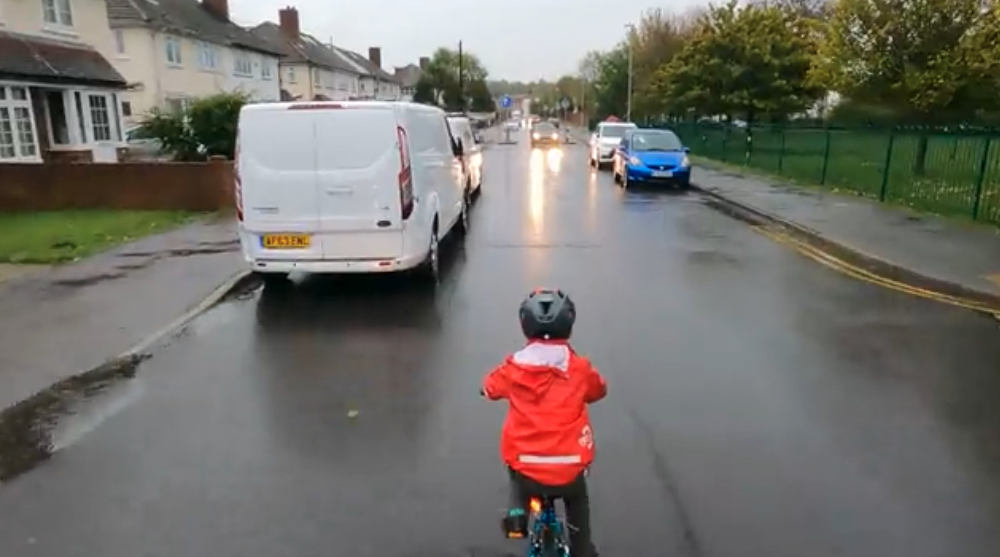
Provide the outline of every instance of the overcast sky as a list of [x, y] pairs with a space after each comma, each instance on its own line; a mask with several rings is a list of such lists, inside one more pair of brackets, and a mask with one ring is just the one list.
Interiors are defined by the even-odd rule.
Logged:
[[626, 22], [637, 22], [644, 8], [657, 7], [683, 12], [688, 6], [702, 4], [705, 0], [675, 0], [661, 3], [653, 0], [300, 0], [228, 0], [233, 19], [242, 25], [254, 25], [265, 20], [277, 21], [279, 8], [289, 4], [299, 9], [302, 31], [366, 55], [369, 46], [382, 46], [383, 66], [403, 66], [431, 53], [440, 46], [455, 47], [461, 39], [465, 48], [479, 56], [493, 79], [523, 80], [554, 79], [565, 73], [575, 73], [578, 61], [588, 50], [610, 48], [622, 37]]

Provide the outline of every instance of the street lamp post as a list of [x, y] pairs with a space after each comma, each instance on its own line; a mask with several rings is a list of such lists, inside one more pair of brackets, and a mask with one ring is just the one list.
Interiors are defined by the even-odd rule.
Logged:
[[631, 122], [632, 103], [633, 91], [633, 40], [635, 29], [634, 25], [630, 23], [625, 25], [625, 26], [628, 31], [628, 75], [627, 98], [626, 122]]

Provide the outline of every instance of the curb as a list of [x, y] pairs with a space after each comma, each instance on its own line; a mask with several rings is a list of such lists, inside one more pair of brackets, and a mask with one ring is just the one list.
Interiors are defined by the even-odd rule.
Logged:
[[743, 202], [735, 200], [717, 191], [691, 183], [693, 189], [710, 197], [712, 206], [727, 215], [755, 226], [778, 227], [783, 232], [818, 250], [868, 272], [899, 283], [953, 297], [960, 298], [993, 308], [995, 312], [1000, 312], [1000, 295], [972, 288], [961, 284], [931, 276], [860, 251], [847, 245], [830, 239], [813, 229], [778, 216]]
[[52, 417], [63, 412], [86, 391], [97, 390], [114, 381], [134, 377], [140, 364], [150, 358], [150, 348], [163, 339], [180, 331], [197, 317], [234, 294], [245, 291], [257, 284], [257, 279], [250, 270], [243, 270], [233, 275], [217, 287], [205, 298], [178, 318], [119, 355], [113, 357], [97, 367], [77, 373], [54, 383], [48, 387], [13, 405], [0, 410], [0, 484], [7, 482], [35, 466], [38, 462], [50, 458], [55, 451], [48, 436], [48, 430], [53, 421]]

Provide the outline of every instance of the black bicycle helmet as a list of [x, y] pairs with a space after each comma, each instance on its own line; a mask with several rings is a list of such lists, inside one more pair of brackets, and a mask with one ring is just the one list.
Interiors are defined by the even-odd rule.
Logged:
[[558, 289], [538, 288], [529, 294], [522, 303], [519, 310], [519, 317], [523, 334], [527, 339], [539, 339], [566, 340], [570, 338], [576, 318], [575, 304], [565, 293]]

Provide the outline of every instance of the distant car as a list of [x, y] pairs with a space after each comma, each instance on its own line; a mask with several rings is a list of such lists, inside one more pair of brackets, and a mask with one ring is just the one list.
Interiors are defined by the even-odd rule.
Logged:
[[590, 142], [590, 153], [589, 162], [592, 167], [599, 169], [606, 164], [613, 163], [616, 150], [626, 132], [637, 129], [636, 124], [625, 122], [600, 122], [591, 137]]
[[521, 129], [521, 120], [510, 119], [504, 123], [504, 128], [509, 130], [516, 131]]
[[691, 167], [688, 155], [690, 151], [675, 133], [668, 130], [637, 129], [626, 132], [614, 154], [613, 171], [615, 181], [626, 188], [632, 183], [637, 182], [654, 183], [658, 182], [676, 185], [682, 189], [690, 187]]
[[134, 160], [146, 160], [150, 161], [167, 160], [171, 158], [168, 154], [163, 152], [162, 145], [159, 139], [153, 136], [143, 126], [138, 126], [126, 129], [125, 134], [126, 147], [130, 158]]
[[463, 115], [449, 115], [447, 119], [453, 136], [463, 142], [463, 159], [467, 186], [473, 195], [478, 194], [483, 182], [483, 158], [481, 142], [474, 132], [469, 118]]
[[537, 122], [532, 129], [531, 142], [531, 147], [559, 145], [561, 141], [560, 135], [557, 128], [548, 122]]

